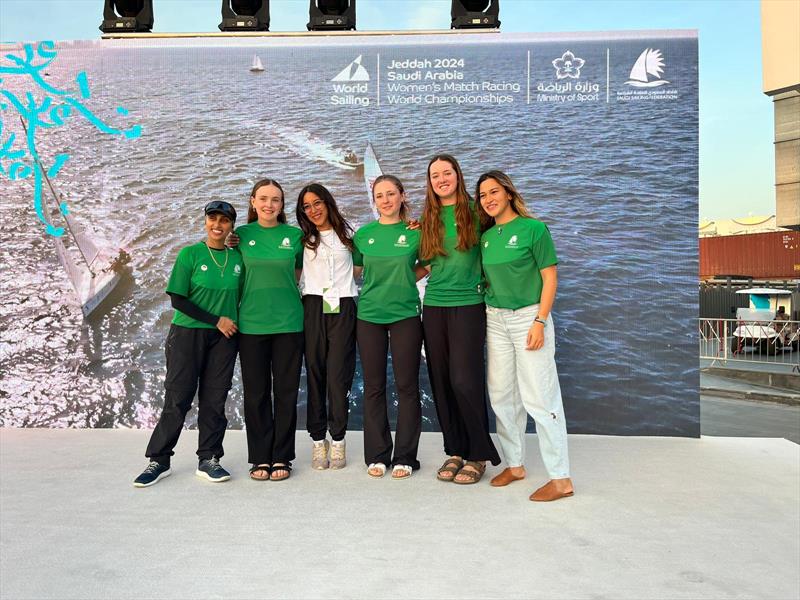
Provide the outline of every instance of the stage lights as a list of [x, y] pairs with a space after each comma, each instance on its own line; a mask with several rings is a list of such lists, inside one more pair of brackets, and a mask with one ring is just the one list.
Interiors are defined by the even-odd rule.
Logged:
[[105, 0], [103, 15], [103, 21], [99, 28], [103, 33], [126, 32], [151, 32], [154, 22], [152, 0]]
[[222, 21], [218, 26], [221, 31], [268, 31], [270, 21], [269, 0], [222, 0]]
[[498, 17], [499, 13], [499, 0], [452, 0], [451, 13], [451, 29], [484, 28], [500, 28], [500, 22]]
[[310, 18], [307, 28], [310, 31], [325, 30], [356, 30], [356, 0], [310, 0], [309, 16]]

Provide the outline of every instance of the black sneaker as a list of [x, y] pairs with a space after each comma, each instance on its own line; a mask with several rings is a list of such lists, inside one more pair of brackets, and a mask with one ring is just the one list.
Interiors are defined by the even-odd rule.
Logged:
[[228, 481], [231, 476], [219, 463], [219, 458], [210, 458], [201, 460], [195, 474], [212, 482], [221, 482]]
[[155, 484], [161, 479], [170, 475], [171, 473], [170, 467], [161, 464], [155, 461], [151, 461], [145, 469], [135, 480], [133, 484], [136, 487], [147, 487]]

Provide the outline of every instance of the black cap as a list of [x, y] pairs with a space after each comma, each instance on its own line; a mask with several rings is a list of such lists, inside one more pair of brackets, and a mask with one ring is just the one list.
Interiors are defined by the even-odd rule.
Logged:
[[212, 201], [207, 204], [204, 209], [205, 216], [206, 215], [217, 213], [221, 214], [229, 218], [234, 223], [236, 219], [236, 211], [230, 203], [223, 201]]

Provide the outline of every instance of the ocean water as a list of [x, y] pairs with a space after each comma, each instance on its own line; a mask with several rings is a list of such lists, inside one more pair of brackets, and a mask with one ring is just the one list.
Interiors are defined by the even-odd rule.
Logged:
[[[163, 343], [172, 314], [164, 288], [178, 249], [203, 238], [201, 207], [211, 199], [228, 200], [244, 217], [251, 183], [265, 176], [283, 184], [291, 223], [299, 189], [313, 180], [327, 185], [355, 227], [372, 219], [361, 171], [340, 168], [336, 160], [348, 146], [361, 155], [370, 140], [385, 170], [403, 179], [415, 216], [422, 210], [427, 160], [436, 152], [450, 152], [460, 160], [470, 191], [481, 172], [496, 167], [510, 174], [532, 211], [549, 225], [560, 258], [558, 295], [554, 313], [557, 330], [557, 358], [569, 431], [616, 434], [699, 435], [698, 363], [696, 358], [698, 142], [697, 39], [656, 39], [381, 46], [143, 47], [63, 46], [49, 71], [51, 84], [74, 87], [75, 73], [86, 70], [92, 94], [85, 104], [115, 126], [143, 125], [143, 135], [134, 141], [102, 134], [87, 122], [72, 118], [65, 126], [40, 132], [39, 151], [46, 161], [63, 151], [72, 157], [53, 182], [68, 199], [72, 213], [127, 249], [131, 256], [128, 272], [98, 315], [84, 321], [51, 241], [34, 215], [30, 183], [0, 179], [0, 214], [8, 235], [0, 248], [0, 425], [36, 427], [153, 427], [161, 409], [164, 369]], [[465, 61], [451, 70], [470, 80], [520, 85], [506, 104], [391, 104], [388, 77], [393, 60]], [[637, 57], [647, 48], [658, 48], [663, 56], [665, 85], [651, 89], [673, 94], [623, 102], [618, 95], [636, 89], [624, 84]], [[366, 93], [340, 94], [369, 99], [369, 104], [332, 105], [333, 77], [359, 55], [370, 77]], [[536, 102], [538, 84], [597, 83], [597, 99]], [[579, 79], [558, 79], [553, 63], [568, 50], [584, 61]], [[241, 381], [237, 371], [227, 410], [232, 427], [243, 426]], [[438, 428], [424, 364], [420, 374], [425, 430]], [[362, 386], [359, 367], [352, 393], [351, 428], [359, 428]], [[257, 75], [248, 71], [254, 52], [261, 57], [267, 71]], [[1, 84], [18, 93], [27, 91], [24, 81], [8, 80]], [[4, 131], [20, 130], [8, 110], [3, 113]], [[301, 389], [299, 428], [304, 425], [305, 391]], [[378, 59], [381, 65], [380, 106], [377, 85]], [[530, 72], [532, 102], [526, 102]]]

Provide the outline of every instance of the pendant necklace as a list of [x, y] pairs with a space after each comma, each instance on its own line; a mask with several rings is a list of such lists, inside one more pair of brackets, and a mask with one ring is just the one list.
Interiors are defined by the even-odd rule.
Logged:
[[225, 259], [223, 264], [219, 264], [215, 258], [213, 253], [210, 247], [206, 244], [207, 249], [212, 260], [217, 267], [220, 271], [220, 277], [223, 278], [225, 270], [227, 266], [229, 257], [228, 250], [229, 249], [225, 248]]

